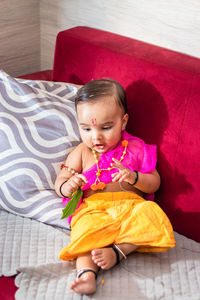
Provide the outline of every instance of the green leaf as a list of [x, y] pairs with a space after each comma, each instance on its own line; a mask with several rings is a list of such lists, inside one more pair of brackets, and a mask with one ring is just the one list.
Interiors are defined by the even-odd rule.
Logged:
[[66, 207], [62, 210], [63, 214], [61, 218], [62, 219], [66, 218], [72, 215], [77, 207], [80, 199], [82, 197], [83, 193], [83, 192], [80, 187], [79, 188], [75, 194], [74, 194], [72, 198], [68, 203]]

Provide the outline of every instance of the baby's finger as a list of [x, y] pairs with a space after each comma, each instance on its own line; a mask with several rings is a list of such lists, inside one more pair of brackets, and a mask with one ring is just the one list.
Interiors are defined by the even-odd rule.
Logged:
[[113, 173], [112, 176], [113, 177], [112, 182], [114, 182], [118, 181], [121, 175], [119, 174], [121, 173]]
[[72, 189], [78, 189], [78, 187], [79, 187], [81, 183], [80, 179], [76, 178], [73, 178], [73, 180], [69, 181], [69, 184]]
[[75, 185], [76, 183], [76, 186], [81, 186], [83, 181], [80, 175], [80, 174], [73, 176], [70, 181], [70, 184], [72, 181]]
[[83, 181], [85, 182], [83, 183], [87, 183], [88, 181], [86, 177], [82, 174], [78, 174], [77, 176]]
[[114, 158], [111, 159], [116, 163], [113, 163], [111, 164], [113, 168], [114, 167], [120, 169], [124, 168], [123, 167], [123, 164], [122, 166], [121, 162]]
[[123, 174], [119, 180], [119, 182], [121, 182], [125, 181], [128, 177], [127, 173], [126, 175], [125, 173], [124, 176]]
[[112, 158], [112, 159], [115, 163], [116, 164], [121, 164], [120, 161], [119, 162], [116, 158]]
[[77, 190], [70, 185], [67, 185], [69, 186], [65, 188], [65, 186], [62, 190], [63, 195], [61, 196], [66, 195], [66, 199], [67, 198], [75, 191]]
[[70, 195], [76, 191], [76, 189], [71, 187], [69, 188], [67, 189], [69, 190], [64, 191], [69, 195]]

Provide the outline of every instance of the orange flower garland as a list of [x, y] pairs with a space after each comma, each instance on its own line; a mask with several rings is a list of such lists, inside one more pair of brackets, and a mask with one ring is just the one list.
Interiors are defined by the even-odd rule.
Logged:
[[125, 147], [124, 148], [128, 146], [128, 141], [127, 140], [123, 140], [121, 144], [123, 146], [121, 147]]
[[96, 185], [96, 183], [91, 185], [90, 188], [95, 191], [98, 190], [103, 190], [105, 188], [106, 184], [104, 182], [100, 182], [100, 180]]
[[[100, 177], [102, 171], [109, 171], [115, 168], [111, 166], [106, 169], [100, 169], [99, 166], [99, 160], [98, 160], [96, 151], [93, 149], [92, 148], [92, 152], [94, 156], [97, 167], [96, 177], [97, 175], [97, 177], [94, 184], [91, 185], [90, 188], [95, 191], [99, 190], [103, 190], [106, 186], [106, 184], [105, 183], [100, 181], [99, 177]], [[127, 140], [123, 140], [121, 143], [122, 147], [124, 147], [125, 148], [119, 161], [120, 163], [124, 158], [127, 150], [128, 142]]]

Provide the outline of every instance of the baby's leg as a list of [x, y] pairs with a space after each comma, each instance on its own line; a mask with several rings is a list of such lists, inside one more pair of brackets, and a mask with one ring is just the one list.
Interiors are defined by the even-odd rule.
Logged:
[[130, 253], [134, 251], [139, 247], [135, 245], [132, 244], [124, 243], [116, 245], [117, 247], [110, 246], [110, 247], [96, 249], [92, 250], [91, 255], [92, 253], [92, 259], [96, 265], [103, 269], [107, 270], [111, 268], [115, 265], [116, 265], [118, 259], [120, 260]]
[[95, 293], [96, 289], [96, 277], [95, 273], [97, 274], [99, 268], [93, 261], [90, 253], [89, 253], [82, 256], [78, 257], [76, 262], [76, 266], [78, 273], [79, 274], [77, 279], [73, 282], [71, 284], [69, 288], [73, 290], [75, 292], [79, 294], [91, 294]]

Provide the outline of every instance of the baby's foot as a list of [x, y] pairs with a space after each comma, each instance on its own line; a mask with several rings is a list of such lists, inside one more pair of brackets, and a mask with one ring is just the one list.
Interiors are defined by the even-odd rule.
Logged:
[[69, 288], [75, 292], [79, 294], [92, 294], [96, 292], [96, 280], [94, 274], [91, 272], [86, 272], [88, 273], [84, 273], [80, 278], [78, 278], [73, 282], [71, 284]]
[[97, 264], [101, 269], [103, 269], [107, 270], [111, 268], [115, 265], [116, 265], [117, 260], [116, 259], [116, 255], [114, 251], [111, 247], [107, 247], [109, 248], [104, 248], [96, 249], [92, 250], [91, 255], [92, 253], [92, 259], [96, 265]]

